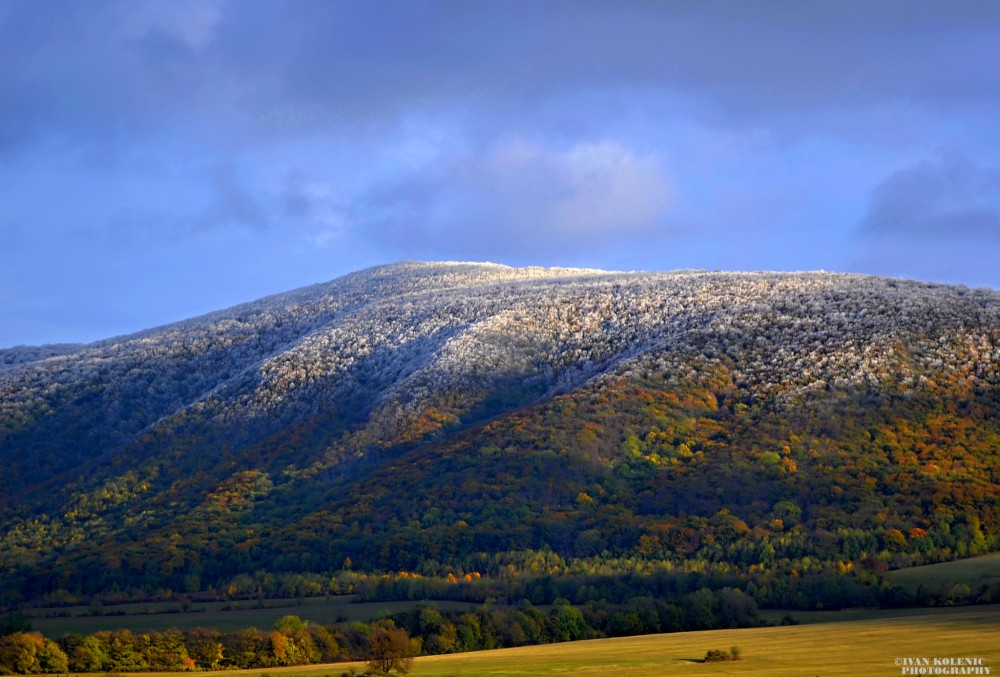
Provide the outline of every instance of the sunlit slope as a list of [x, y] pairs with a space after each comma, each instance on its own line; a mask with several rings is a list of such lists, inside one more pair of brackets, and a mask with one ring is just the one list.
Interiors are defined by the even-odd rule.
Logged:
[[822, 273], [628, 273], [468, 264], [405, 263], [374, 269], [167, 327], [80, 347], [0, 352], [0, 451], [3, 512], [0, 569], [7, 586], [29, 596], [61, 590], [98, 592], [107, 588], [202, 589], [254, 570], [318, 572], [336, 570], [348, 557], [362, 569], [500, 570], [516, 551], [550, 551], [555, 561], [597, 557], [789, 566], [809, 557], [825, 566], [853, 566], [870, 557], [895, 566], [988, 551], [997, 545], [1000, 426], [1000, 292], [859, 276]]

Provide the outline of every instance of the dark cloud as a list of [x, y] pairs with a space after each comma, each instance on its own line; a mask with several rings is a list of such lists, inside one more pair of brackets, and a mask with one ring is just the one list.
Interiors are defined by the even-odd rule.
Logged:
[[[215, 97], [209, 94], [221, 84], [211, 59], [198, 46], [198, 32], [208, 30], [205, 9], [213, 4], [134, 2], [65, 3], [50, 0], [12, 1], [0, 19], [0, 62], [9, 65], [0, 71], [0, 149], [14, 151], [53, 139], [84, 146], [133, 141], [137, 136], [154, 137], [162, 135], [165, 129], [192, 125], [206, 110], [204, 104]], [[215, 117], [213, 127], [225, 121]]]
[[778, 117], [787, 125], [804, 111], [905, 101], [945, 107], [971, 103], [995, 104], [1000, 98], [1000, 74], [992, 54], [1000, 38], [1000, 3], [907, 1], [812, 3], [777, 2], [579, 3], [497, 2], [312, 2], [254, 3], [123, 1], [84, 3], [23, 0], [9, 3], [0, 20], [0, 62], [17, 65], [0, 70], [0, 150], [11, 150], [54, 134], [84, 143], [100, 143], [181, 132], [218, 143], [315, 132], [394, 119], [420, 109], [463, 105], [481, 123], [508, 124], [530, 106], [576, 91], [619, 92], [630, 98], [659, 95], [688, 97], [702, 114], [725, 124], [758, 124], [762, 116]]
[[[286, 97], [349, 109], [358, 103], [387, 108], [404, 99], [410, 104], [460, 97], [469, 101], [518, 102], [575, 89], [649, 88], [699, 93], [726, 108], [751, 110], [907, 99], [952, 102], [958, 98], [997, 101], [998, 77], [986, 50], [1000, 32], [1000, 7], [988, 2], [847, 2], [832, 3], [755, 2], [593, 3], [469, 3], [465, 2], [298, 5], [289, 14], [293, 25], [307, 16], [290, 41], [287, 30], [278, 36], [282, 49], [267, 38], [250, 43], [254, 53], [241, 56], [274, 73]], [[268, 69], [264, 54], [279, 55]]]
[[862, 224], [862, 232], [871, 235], [901, 235], [919, 237], [958, 238], [987, 236], [1000, 239], [1000, 168], [980, 165], [960, 155], [952, 153], [895, 172], [873, 190], [870, 206]]

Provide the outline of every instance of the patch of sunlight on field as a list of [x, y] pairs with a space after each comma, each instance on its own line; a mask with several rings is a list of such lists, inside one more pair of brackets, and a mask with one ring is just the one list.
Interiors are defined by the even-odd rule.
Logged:
[[[895, 618], [770, 628], [698, 632], [604, 640], [422, 659], [411, 673], [416, 677], [443, 677], [452, 673], [464, 677], [548, 675], [597, 675], [637, 677], [643, 675], [749, 675], [777, 676], [821, 675], [825, 677], [864, 675], [902, 675], [895, 659], [921, 657], [931, 658], [968, 657], [982, 658], [985, 664], [1000, 673], [1000, 607], [964, 610], [947, 609], [933, 616], [903, 614]], [[699, 662], [709, 649], [728, 649], [733, 646], [741, 647], [743, 660], [736, 662], [706, 664]]]
[[905, 587], [915, 592], [921, 584], [933, 590], [958, 584], [968, 585], [973, 592], [983, 585], [990, 585], [1000, 581], [1000, 553], [991, 553], [986, 555], [948, 562], [896, 570], [888, 573], [887, 577], [890, 582]]

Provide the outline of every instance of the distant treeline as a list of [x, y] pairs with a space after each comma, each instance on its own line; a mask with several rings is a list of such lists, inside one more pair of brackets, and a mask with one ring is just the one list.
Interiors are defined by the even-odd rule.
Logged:
[[[679, 572], [663, 569], [631, 574], [559, 574], [503, 580], [467, 574], [439, 579], [404, 573], [376, 576], [345, 571], [335, 579], [342, 592], [352, 592], [365, 601], [440, 599], [482, 603], [476, 611], [445, 610], [423, 603], [374, 623], [347, 623], [325, 626], [286, 615], [269, 630], [253, 628], [232, 632], [199, 629], [138, 633], [125, 630], [70, 635], [54, 640], [31, 631], [30, 617], [19, 611], [0, 619], [0, 674], [248, 669], [372, 659], [372, 632], [388, 623], [413, 640], [414, 653], [437, 654], [594, 638], [760, 625], [759, 602], [775, 608], [803, 609], [984, 603], [1000, 600], [1000, 584], [985, 585], [975, 590], [967, 585], [918, 589], [915, 593], [888, 584], [881, 572], [874, 570], [759, 576], [755, 580], [709, 567], [705, 572]], [[278, 584], [282, 578], [263, 573], [246, 577], [258, 593]]]
[[[139, 633], [128, 630], [102, 631], [87, 635], [73, 634], [54, 640], [30, 631], [30, 618], [22, 613], [10, 614], [0, 622], [0, 674], [14, 674], [251, 669], [348, 661], [371, 661], [378, 653], [372, 639], [382, 630], [404, 633], [414, 654], [439, 654], [606, 637], [765, 625], [754, 597], [736, 588], [688, 587], [707, 578], [691, 575], [604, 578], [541, 577], [525, 590], [547, 603], [541, 609], [526, 598], [511, 606], [488, 602], [473, 610], [446, 610], [427, 603], [371, 623], [315, 624], [289, 614], [267, 631], [255, 627], [227, 633], [203, 628]], [[811, 608], [907, 603], [914, 600], [900, 589], [846, 575], [839, 580], [817, 577], [799, 579], [792, 599], [809, 599]], [[366, 590], [365, 598], [406, 599], [421, 579], [385, 576]], [[1000, 585], [971, 593], [964, 587], [961, 599], [952, 599], [947, 591], [923, 592], [922, 603], [939, 604], [1000, 599]], [[490, 580], [470, 578], [450, 585], [456, 599], [472, 599], [492, 589]], [[587, 601], [574, 603], [564, 597], [548, 598], [564, 594]], [[782, 623], [795, 622], [787, 615]]]
[[12, 674], [250, 669], [372, 659], [374, 649], [371, 640], [376, 629], [387, 625], [406, 632], [416, 653], [435, 654], [549, 643], [590, 638], [705, 629], [745, 627], [762, 624], [755, 601], [743, 592], [730, 588], [714, 591], [703, 588], [669, 601], [650, 597], [634, 597], [622, 603], [598, 602], [577, 606], [562, 598], [543, 611], [526, 600], [514, 607], [485, 604], [475, 611], [447, 611], [431, 605], [417, 605], [411, 610], [368, 624], [359, 622], [326, 626], [301, 620], [298, 616], [285, 616], [268, 631], [255, 628], [229, 632], [200, 629], [137, 633], [127, 630], [103, 631], [88, 635], [70, 635], [54, 640], [23, 629], [0, 637], [0, 672]]
[[[726, 564], [692, 560], [680, 564], [632, 559], [598, 562], [567, 562], [551, 551], [504, 553], [504, 559], [518, 559], [517, 575], [481, 575], [478, 571], [451, 573], [440, 577], [411, 572], [373, 573], [344, 570], [329, 574], [255, 572], [236, 576], [221, 590], [213, 588], [197, 593], [125, 591], [90, 599], [63, 594], [49, 595], [43, 601], [53, 608], [91, 604], [94, 615], [113, 614], [116, 603], [179, 601], [178, 612], [202, 602], [250, 602], [261, 605], [267, 599], [299, 599], [355, 594], [361, 602], [375, 602], [443, 600], [511, 606], [524, 600], [536, 605], [549, 605], [562, 598], [576, 605], [596, 603], [621, 604], [639, 596], [675, 600], [703, 588], [717, 591], [727, 588], [739, 590], [749, 596], [759, 608], [800, 610], [976, 604], [1000, 601], [1000, 582], [989, 582], [974, 586], [967, 583], [925, 584], [915, 589], [893, 584], [887, 576], [885, 563], [877, 558], [864, 558], [857, 566], [849, 562], [832, 563], [806, 559], [777, 569], [749, 572]], [[489, 569], [497, 569], [496, 563], [482, 562]], [[4, 634], [4, 624], [0, 620], [0, 634]]]

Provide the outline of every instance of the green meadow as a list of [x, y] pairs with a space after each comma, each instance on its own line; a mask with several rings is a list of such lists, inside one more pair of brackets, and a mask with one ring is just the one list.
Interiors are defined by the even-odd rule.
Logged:
[[1000, 582], [1000, 552], [943, 563], [901, 569], [889, 572], [887, 576], [890, 582], [915, 592], [921, 585], [930, 589], [947, 589], [955, 585], [967, 585], [973, 592], [984, 585], [989, 585]]

